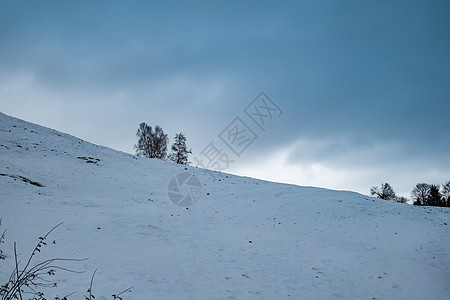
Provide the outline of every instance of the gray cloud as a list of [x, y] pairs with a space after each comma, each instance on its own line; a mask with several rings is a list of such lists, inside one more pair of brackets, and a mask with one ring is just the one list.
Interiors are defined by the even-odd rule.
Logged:
[[[129, 2], [33, 2], [1, 1], [0, 6], [0, 104], [4, 112], [78, 135], [91, 141], [131, 152], [137, 123], [144, 121], [163, 126], [171, 135], [180, 130], [186, 132], [197, 153], [225, 127], [263, 89], [284, 109], [285, 114], [270, 127], [240, 160], [240, 164], [246, 164], [298, 143], [287, 159], [291, 164], [319, 162], [338, 168], [363, 168], [376, 173], [378, 161], [415, 166], [416, 160], [445, 172], [449, 165], [446, 153], [450, 145], [450, 136], [447, 131], [450, 88], [450, 39], [448, 35], [450, 4], [446, 1], [382, 1], [374, 2], [346, 1], [292, 2], [168, 2], [133, 1]], [[420, 173], [418, 165], [410, 173]]]

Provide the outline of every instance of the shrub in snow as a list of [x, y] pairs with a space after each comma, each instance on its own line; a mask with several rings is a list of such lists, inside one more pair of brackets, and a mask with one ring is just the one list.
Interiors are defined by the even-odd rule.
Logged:
[[[17, 253], [16, 244], [14, 242], [14, 251], [15, 267], [8, 281], [0, 287], [0, 294], [1, 300], [7, 300], [18, 299], [22, 300], [25, 294], [32, 295], [31, 299], [45, 300], [45, 294], [41, 291], [45, 288], [57, 287], [57, 283], [51, 280], [52, 276], [55, 276], [57, 270], [61, 270], [69, 272], [80, 273], [83, 272], [75, 271], [58, 265], [64, 262], [77, 262], [87, 260], [85, 259], [68, 259], [58, 258], [48, 259], [36, 264], [33, 263], [33, 258], [40, 253], [42, 248], [47, 245], [46, 241], [49, 234], [63, 223], [61, 223], [54, 227], [45, 235], [39, 238], [37, 243], [34, 249], [26, 261], [25, 265], [21, 266]], [[96, 270], [91, 279], [89, 290], [86, 291], [90, 294], [85, 296], [85, 300], [91, 300], [96, 298], [92, 293], [92, 288], [93, 280]], [[131, 289], [131, 287], [120, 293], [111, 295], [113, 299], [123, 300], [120, 295]], [[67, 300], [72, 293], [61, 298], [56, 296], [54, 300]], [[4, 240], [6, 229], [0, 237], [0, 244]], [[0, 255], [3, 255], [1, 251], [0, 249]], [[1, 218], [0, 221], [1, 226]]]

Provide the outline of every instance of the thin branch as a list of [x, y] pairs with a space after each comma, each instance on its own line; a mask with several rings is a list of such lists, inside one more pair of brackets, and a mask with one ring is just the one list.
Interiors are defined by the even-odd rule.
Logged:
[[93, 274], [91, 278], [89, 290], [89, 300], [90, 300], [94, 298], [92, 294], [92, 290], [93, 280], [95, 275], [97, 271], [97, 269], [96, 269]]
[[[5, 234], [7, 230], [5, 229], [0, 237], [0, 245], [2, 243], [4, 238], [5, 238]], [[2, 223], [2, 218], [0, 218], [0, 228]]]
[[68, 297], [76, 293], [76, 291], [73, 292], [63, 297], [62, 299], [66, 298], [67, 300], [67, 296]]
[[24, 269], [25, 270], [26, 270], [31, 262], [32, 259], [35, 254], [35, 253], [43, 242], [51, 232], [64, 223], [63, 221], [55, 226], [42, 238], [41, 237], [39, 238], [40, 240], [30, 256], [26, 265]]
[[[17, 255], [16, 246], [16, 242], [14, 242], [14, 250], [15, 262], [16, 268], [17, 282], [20, 282], [20, 278], [18, 265]], [[18, 291], [18, 295], [19, 293], [20, 300], [22, 300], [22, 298], [20, 286], [19, 285]]]
[[132, 286], [128, 288], [121, 292], [116, 295], [116, 297], [118, 297], [122, 294], [132, 289], [134, 286]]
[[[5, 238], [5, 234], [7, 230], [6, 228], [1, 235], [0, 238], [0, 245], [5, 242], [3, 241]], [[6, 257], [6, 255], [4, 255], [2, 250], [0, 248], [0, 259], [5, 259]], [[0, 228], [2, 223], [2, 218], [0, 218]]]

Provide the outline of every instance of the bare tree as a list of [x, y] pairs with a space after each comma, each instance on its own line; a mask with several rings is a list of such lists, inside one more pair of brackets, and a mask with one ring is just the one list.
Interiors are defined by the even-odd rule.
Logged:
[[147, 125], [146, 123], [142, 122], [140, 125], [138, 130], [136, 134], [138, 138], [138, 142], [134, 147], [136, 150], [137, 155], [141, 155], [143, 156], [150, 157], [151, 152], [151, 142], [152, 130], [151, 126]]
[[442, 206], [450, 207], [450, 181], [447, 181], [446, 183], [442, 185], [442, 200], [443, 204]]
[[164, 134], [163, 129], [156, 124], [154, 132], [152, 127], [144, 122], [139, 125], [140, 126], [136, 134], [138, 138], [138, 143], [134, 146], [136, 150], [137, 155], [141, 155], [150, 158], [154, 158], [165, 159], [167, 154], [167, 145], [168, 141], [167, 134]]
[[371, 195], [381, 199], [388, 200], [396, 200], [397, 198], [395, 193], [392, 187], [387, 183], [382, 183], [380, 188], [376, 187], [378, 186], [373, 186], [370, 190]]
[[442, 185], [442, 193], [443, 197], [444, 197], [450, 200], [450, 181], [447, 181], [446, 183]]
[[183, 164], [185, 165], [189, 163], [188, 159], [188, 155], [192, 153], [192, 151], [187, 149], [186, 142], [186, 137], [181, 133], [179, 133], [175, 135], [175, 142], [173, 143], [171, 148], [172, 152], [169, 156], [169, 160], [178, 164]]
[[415, 205], [426, 205], [427, 201], [428, 196], [429, 198], [430, 189], [431, 185], [424, 183], [418, 183], [413, 189], [411, 192], [411, 198], [412, 198], [414, 202], [412, 203]]

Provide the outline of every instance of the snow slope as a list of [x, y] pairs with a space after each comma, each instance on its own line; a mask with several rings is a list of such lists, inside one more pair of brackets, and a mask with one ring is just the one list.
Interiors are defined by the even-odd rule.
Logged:
[[37, 262], [49, 257], [90, 258], [82, 262], [68, 262], [63, 265], [86, 273], [77, 274], [58, 271], [54, 279], [59, 287], [45, 290], [48, 299], [76, 292], [69, 299], [84, 299], [93, 271], [98, 269], [94, 279], [93, 292], [97, 299], [111, 299], [111, 294], [134, 287], [122, 295], [126, 299], [450, 299], [450, 216], [448, 208], [417, 207], [375, 199], [357, 193], [273, 183], [242, 177], [218, 173], [216, 182], [201, 169], [188, 167], [187, 171], [195, 174], [204, 187], [201, 199], [188, 209], [176, 206], [168, 199], [167, 186], [173, 176], [184, 171], [184, 167], [166, 162], [138, 157], [91, 144], [75, 137], [17, 119], [0, 113], [0, 215], [3, 219], [2, 229], [7, 229], [5, 242], [0, 247], [8, 256], [5, 261], [0, 261], [0, 283], [5, 283], [13, 268], [13, 242], [17, 240], [19, 257], [24, 262], [38, 239], [56, 224], [65, 222], [49, 236], [49, 242], [35, 258]]

